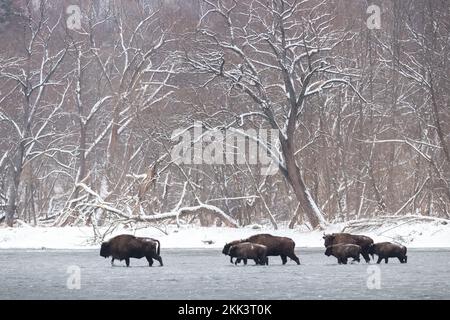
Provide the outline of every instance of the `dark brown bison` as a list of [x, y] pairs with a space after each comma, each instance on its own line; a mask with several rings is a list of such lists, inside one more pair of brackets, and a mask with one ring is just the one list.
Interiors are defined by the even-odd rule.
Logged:
[[115, 259], [122, 261], [124, 259], [128, 268], [130, 263], [130, 258], [135, 258], [139, 259], [145, 256], [149, 263], [149, 267], [153, 265], [153, 259], [157, 259], [162, 267], [164, 265], [160, 256], [160, 242], [156, 239], [141, 237], [136, 237], [132, 235], [119, 235], [106, 242], [101, 243], [100, 256], [107, 258], [107, 257], [112, 256], [111, 265], [113, 265]]
[[247, 263], [247, 259], [253, 259], [256, 264], [263, 265], [268, 265], [267, 251], [267, 247], [263, 245], [247, 242], [236, 244], [230, 247], [229, 254], [232, 259], [233, 257], [237, 258], [235, 263], [236, 265], [242, 260], [244, 261], [244, 265], [248, 264]]
[[370, 246], [375, 242], [369, 237], [361, 235], [355, 235], [347, 233], [334, 233], [328, 234], [323, 236], [324, 242], [324, 246], [327, 247], [338, 244], [353, 244], [357, 245], [361, 247], [361, 254], [364, 258], [367, 263], [370, 263], [369, 250]]
[[407, 248], [404, 246], [388, 242], [384, 242], [380, 243], [376, 243], [372, 245], [369, 249], [369, 253], [371, 254], [373, 259], [374, 254], [378, 255], [378, 259], [377, 261], [378, 265], [384, 258], [386, 264], [388, 262], [388, 258], [398, 258], [401, 263], [407, 263]]
[[[280, 256], [282, 260], [283, 266], [287, 261], [287, 257], [293, 260], [298, 264], [300, 264], [299, 258], [294, 254], [295, 243], [292, 239], [285, 237], [274, 236], [269, 234], [258, 234], [250, 237], [246, 239], [236, 240], [226, 244], [225, 245], [222, 251], [223, 254], [227, 255], [231, 246], [241, 243], [245, 242], [249, 242], [263, 245], [267, 247], [267, 256]], [[232, 256], [230, 260], [232, 263]]]
[[338, 244], [336, 245], [332, 245], [327, 247], [325, 253], [326, 257], [331, 255], [337, 258], [339, 264], [347, 264], [347, 259], [352, 257], [354, 262], [355, 261], [359, 262], [360, 260], [361, 247], [359, 245], [349, 244]]
[[[222, 251], [223, 254], [225, 255], [229, 255], [230, 249], [233, 245], [236, 245], [243, 242], [243, 240], [235, 240], [228, 243], [226, 243]], [[230, 256], [230, 262], [233, 263], [233, 256]]]

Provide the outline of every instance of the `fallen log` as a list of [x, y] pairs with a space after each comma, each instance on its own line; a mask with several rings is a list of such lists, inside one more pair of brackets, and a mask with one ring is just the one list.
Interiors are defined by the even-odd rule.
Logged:
[[153, 215], [138, 216], [131, 219], [137, 222], [156, 222], [168, 219], [178, 219], [188, 215], [193, 215], [210, 214], [218, 218], [226, 225], [230, 227], [238, 227], [237, 221], [225, 213], [218, 207], [202, 203], [196, 206], [186, 207], [182, 207], [176, 210], [169, 212], [165, 213], [161, 213]]

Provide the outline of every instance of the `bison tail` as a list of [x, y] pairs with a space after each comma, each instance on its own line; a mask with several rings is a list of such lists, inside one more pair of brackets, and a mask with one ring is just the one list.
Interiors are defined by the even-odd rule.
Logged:
[[160, 253], [160, 244], [159, 240], [155, 240], [157, 239], [154, 240], [157, 242], [157, 254], [159, 257]]

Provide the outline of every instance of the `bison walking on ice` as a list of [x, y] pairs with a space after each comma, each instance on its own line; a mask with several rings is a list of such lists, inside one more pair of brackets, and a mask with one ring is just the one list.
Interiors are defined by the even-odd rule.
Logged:
[[407, 263], [407, 248], [404, 246], [388, 242], [378, 243], [374, 244], [369, 248], [369, 252], [373, 258], [374, 254], [378, 255], [378, 259], [377, 261], [378, 265], [384, 258], [386, 264], [388, 262], [388, 258], [398, 258], [401, 263]]
[[145, 256], [149, 263], [149, 267], [153, 265], [153, 259], [155, 259], [163, 266], [162, 258], [160, 256], [160, 242], [156, 239], [141, 237], [136, 237], [132, 235], [119, 235], [106, 242], [101, 243], [100, 256], [107, 258], [107, 257], [112, 256], [111, 265], [113, 265], [115, 259], [122, 261], [124, 259], [128, 268], [130, 263], [130, 258], [135, 258], [139, 259]]
[[357, 245], [351, 244], [340, 244], [336, 245], [332, 245], [327, 247], [325, 253], [326, 257], [331, 255], [337, 258], [339, 264], [347, 264], [347, 259], [349, 258], [353, 258], [353, 261], [357, 261], [358, 262], [360, 261], [361, 247]]
[[243, 259], [245, 266], [247, 263], [247, 259], [253, 259], [256, 264], [263, 265], [268, 265], [267, 250], [266, 246], [248, 242], [236, 244], [231, 246], [228, 253], [231, 258], [237, 258], [235, 264], [237, 265]]
[[[225, 245], [222, 251], [223, 254], [228, 255], [231, 246], [241, 243], [248, 242], [263, 245], [267, 247], [267, 256], [280, 256], [282, 261], [283, 265], [287, 263], [287, 256], [298, 264], [300, 264], [299, 258], [294, 254], [295, 243], [292, 239], [285, 237], [274, 236], [269, 234], [257, 234], [245, 239], [240, 240], [236, 240], [226, 244]], [[232, 262], [233, 257], [231, 257], [230, 260]]]
[[333, 233], [331, 234], [327, 234], [323, 236], [324, 242], [324, 247], [328, 247], [332, 245], [343, 244], [352, 244], [357, 245], [361, 247], [361, 254], [364, 258], [367, 263], [370, 263], [369, 250], [370, 246], [375, 242], [369, 237], [361, 235], [355, 235], [347, 233]]

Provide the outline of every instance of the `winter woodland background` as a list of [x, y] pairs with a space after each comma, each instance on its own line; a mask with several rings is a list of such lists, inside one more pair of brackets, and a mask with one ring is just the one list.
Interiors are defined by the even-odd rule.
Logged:
[[[450, 218], [450, 3], [446, 0], [329, 0], [254, 0], [244, 1], [184, 0], [83, 0], [55, 1], [0, 0], [0, 223], [9, 226], [24, 224], [54, 226], [76, 225], [113, 226], [117, 225], [186, 223], [202, 225], [243, 226], [256, 223], [277, 227], [304, 224], [311, 228], [344, 221], [390, 216], [418, 215]], [[173, 162], [169, 154], [177, 142], [170, 139], [174, 130], [193, 127], [194, 121], [201, 121], [205, 128], [280, 129], [280, 144], [273, 147], [282, 155], [277, 175], [263, 176], [256, 165], [180, 165]], [[381, 29], [368, 29], [366, 9], [373, 3], [381, 8]], [[65, 11], [69, 5], [77, 5], [82, 11], [81, 29], [68, 28], [70, 13]]]

